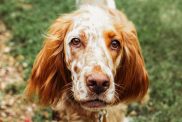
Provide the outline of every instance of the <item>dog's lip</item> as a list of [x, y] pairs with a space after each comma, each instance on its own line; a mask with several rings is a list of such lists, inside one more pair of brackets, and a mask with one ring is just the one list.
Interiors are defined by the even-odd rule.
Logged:
[[108, 104], [106, 102], [98, 99], [94, 99], [96, 100], [90, 100], [81, 102], [81, 105], [84, 107], [89, 108], [93, 108], [97, 109], [98, 108], [102, 108], [106, 106]]

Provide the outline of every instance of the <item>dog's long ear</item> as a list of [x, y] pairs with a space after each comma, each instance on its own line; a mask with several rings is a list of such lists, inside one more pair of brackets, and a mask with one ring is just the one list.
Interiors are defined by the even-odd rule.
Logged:
[[71, 24], [71, 21], [67, 18], [59, 17], [53, 24], [50, 28], [48, 32], [48, 36], [46, 37], [45, 42], [43, 47], [39, 53], [36, 58], [36, 60], [33, 66], [32, 72], [28, 81], [28, 84], [25, 91], [25, 94], [29, 97], [37, 96], [38, 98], [39, 103], [43, 105], [56, 104], [59, 100], [62, 94], [65, 84], [70, 81], [70, 74], [64, 62], [64, 38]]
[[118, 28], [120, 31], [122, 38], [122, 53], [122, 58], [120, 64], [120, 65], [117, 70], [117, 75], [116, 73], [115, 81], [123, 86], [123, 87], [122, 91], [121, 88], [116, 88], [121, 90], [117, 91], [120, 93], [120, 100], [125, 101], [129, 101], [138, 100], [142, 99], [147, 92], [148, 88], [148, 84], [149, 84], [148, 80], [148, 76], [147, 72], [145, 68], [144, 61], [141, 51], [137, 35], [135, 28], [131, 22], [126, 19], [128, 18], [121, 18], [122, 21], [123, 19], [122, 25], [123, 23], [125, 24], [119, 27], [118, 25]]

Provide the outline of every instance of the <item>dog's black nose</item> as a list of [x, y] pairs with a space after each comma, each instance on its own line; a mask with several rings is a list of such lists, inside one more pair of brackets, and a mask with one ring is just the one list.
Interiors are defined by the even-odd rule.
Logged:
[[93, 73], [87, 77], [87, 79], [86, 84], [88, 88], [90, 91], [95, 93], [99, 95], [100, 94], [104, 92], [109, 88], [110, 84], [109, 78], [105, 75], [101, 73]]

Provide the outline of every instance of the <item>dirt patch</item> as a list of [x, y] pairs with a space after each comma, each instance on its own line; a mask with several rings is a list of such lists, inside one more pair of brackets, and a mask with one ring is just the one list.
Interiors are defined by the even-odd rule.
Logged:
[[7, 46], [7, 42], [12, 39], [12, 34], [7, 29], [5, 25], [1, 20], [0, 22], [0, 121], [7, 122], [17, 121], [18, 122], [31, 122], [31, 119], [34, 114], [35, 108], [36, 108], [35, 104], [31, 104], [27, 105], [28, 104], [24, 102], [22, 95], [15, 93], [16, 91], [17, 90], [13, 88], [16, 86], [22, 86], [20, 85], [26, 82], [23, 79], [23, 69], [21, 65], [14, 57], [10, 55], [11, 47]]

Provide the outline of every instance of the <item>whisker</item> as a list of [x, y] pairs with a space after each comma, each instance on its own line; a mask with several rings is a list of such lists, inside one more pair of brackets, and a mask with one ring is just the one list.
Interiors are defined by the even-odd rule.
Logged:
[[62, 98], [63, 102], [65, 102], [69, 99], [73, 97], [73, 91], [72, 93], [71, 88], [67, 88], [67, 90], [66, 88], [64, 92], [66, 93], [66, 97], [63, 97], [63, 100]]
[[117, 91], [115, 91], [115, 96], [116, 100], [120, 101], [119, 100], [119, 95]]
[[124, 88], [124, 84], [119, 84], [115, 83], [114, 82], [115, 86], [122, 88]]

